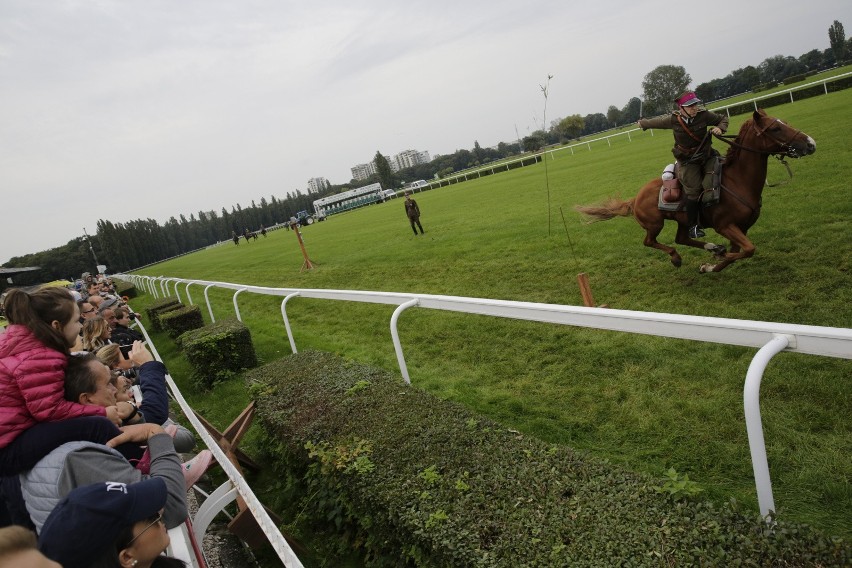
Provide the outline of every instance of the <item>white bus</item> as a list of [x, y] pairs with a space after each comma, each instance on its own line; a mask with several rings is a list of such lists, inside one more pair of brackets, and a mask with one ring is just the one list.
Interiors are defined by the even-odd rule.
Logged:
[[384, 196], [382, 188], [379, 182], [365, 186], [345, 191], [338, 194], [322, 198], [312, 202], [316, 215], [322, 215], [326, 216], [350, 210], [377, 202], [384, 201]]

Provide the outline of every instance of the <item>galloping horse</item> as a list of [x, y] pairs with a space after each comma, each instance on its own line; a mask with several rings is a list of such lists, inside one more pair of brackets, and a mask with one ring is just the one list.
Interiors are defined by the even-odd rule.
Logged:
[[760, 214], [762, 190], [766, 182], [768, 156], [797, 158], [813, 154], [816, 150], [815, 142], [810, 136], [785, 124], [780, 120], [768, 115], [762, 110], [757, 110], [742, 126], [736, 138], [731, 142], [725, 137], [716, 137], [730, 144], [722, 172], [720, 201], [715, 205], [702, 209], [701, 218], [703, 226], [710, 227], [730, 241], [730, 253], [724, 246], [689, 238], [685, 211], [663, 211], [658, 208], [658, 198], [662, 180], [658, 177], [643, 186], [635, 198], [627, 201], [611, 198], [599, 206], [577, 206], [576, 209], [590, 217], [590, 222], [605, 220], [618, 216], [633, 216], [646, 231], [644, 245], [662, 250], [670, 255], [672, 264], [679, 268], [683, 261], [677, 250], [656, 241], [667, 219], [677, 221], [676, 243], [707, 250], [714, 254], [717, 264], [701, 264], [700, 272], [718, 272], [737, 260], [752, 257], [756, 248], [746, 235], [748, 230], [757, 220]]

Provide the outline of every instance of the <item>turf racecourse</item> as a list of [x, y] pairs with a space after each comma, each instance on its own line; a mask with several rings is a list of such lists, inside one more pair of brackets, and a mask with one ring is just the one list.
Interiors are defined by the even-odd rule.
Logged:
[[[545, 163], [417, 194], [426, 235], [412, 236], [400, 199], [339, 215], [303, 229], [306, 247], [317, 268], [301, 273], [302, 257], [293, 233], [282, 230], [238, 247], [229, 243], [145, 269], [139, 273], [273, 286], [414, 292], [581, 305], [575, 278], [578, 272], [588, 272], [596, 300], [613, 308], [845, 327], [852, 321], [852, 246], [850, 240], [852, 148], [846, 136], [852, 113], [852, 89], [768, 109], [769, 113], [810, 134], [817, 141], [817, 153], [792, 163], [793, 183], [764, 191], [762, 216], [749, 234], [757, 246], [756, 255], [717, 274], [699, 274], [696, 268], [710, 257], [700, 250], [679, 248], [685, 264], [676, 270], [662, 252], [642, 247], [643, 230], [630, 218], [585, 225], [572, 208], [615, 194], [630, 196], [670, 159], [671, 133], [661, 131], [592, 144], [591, 149], [559, 152]], [[455, 400], [523, 432], [589, 452], [657, 476], [670, 466], [701, 484], [707, 496], [718, 501], [734, 498], [756, 511], [756, 500], [742, 407], [742, 386], [753, 349], [537, 324], [413, 309], [401, 316], [400, 332], [413, 384], [444, 398]], [[849, 394], [852, 361], [782, 353], [768, 366], [761, 392], [761, 406], [776, 505], [784, 518], [810, 523], [832, 534], [852, 539], [852, 459], [852, 401]], [[388, 369], [398, 370], [388, 328], [392, 307], [296, 299], [287, 304], [298, 347], [327, 350]], [[267, 362], [289, 351], [280, 318], [280, 299], [242, 294], [239, 309], [252, 331], [259, 356]], [[221, 385], [212, 394], [190, 393], [191, 401], [226, 422], [238, 413], [239, 387]], [[231, 294], [210, 290], [217, 318], [233, 315]], [[784, 168], [771, 159], [769, 182], [786, 180]], [[659, 240], [672, 243], [674, 226], [667, 226]], [[735, 132], [746, 116], [733, 117], [731, 131]], [[180, 357], [173, 351], [174, 369], [181, 369]]]

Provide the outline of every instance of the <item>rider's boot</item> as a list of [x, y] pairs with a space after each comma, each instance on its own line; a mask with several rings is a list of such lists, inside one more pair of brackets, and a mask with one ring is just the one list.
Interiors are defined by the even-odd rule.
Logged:
[[698, 200], [687, 199], [686, 205], [688, 232], [688, 236], [694, 239], [704, 237], [705, 233], [698, 225], [699, 209], [700, 205]]

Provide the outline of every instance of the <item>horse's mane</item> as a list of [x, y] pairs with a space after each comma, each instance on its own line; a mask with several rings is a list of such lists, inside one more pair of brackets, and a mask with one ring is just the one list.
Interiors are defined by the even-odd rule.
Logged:
[[734, 144], [728, 146], [728, 150], [725, 156], [725, 163], [729, 166], [734, 164], [739, 156], [741, 148], [740, 147], [743, 143], [744, 134], [750, 129], [754, 121], [752, 118], [748, 118], [742, 125], [735, 139], [733, 140]]

